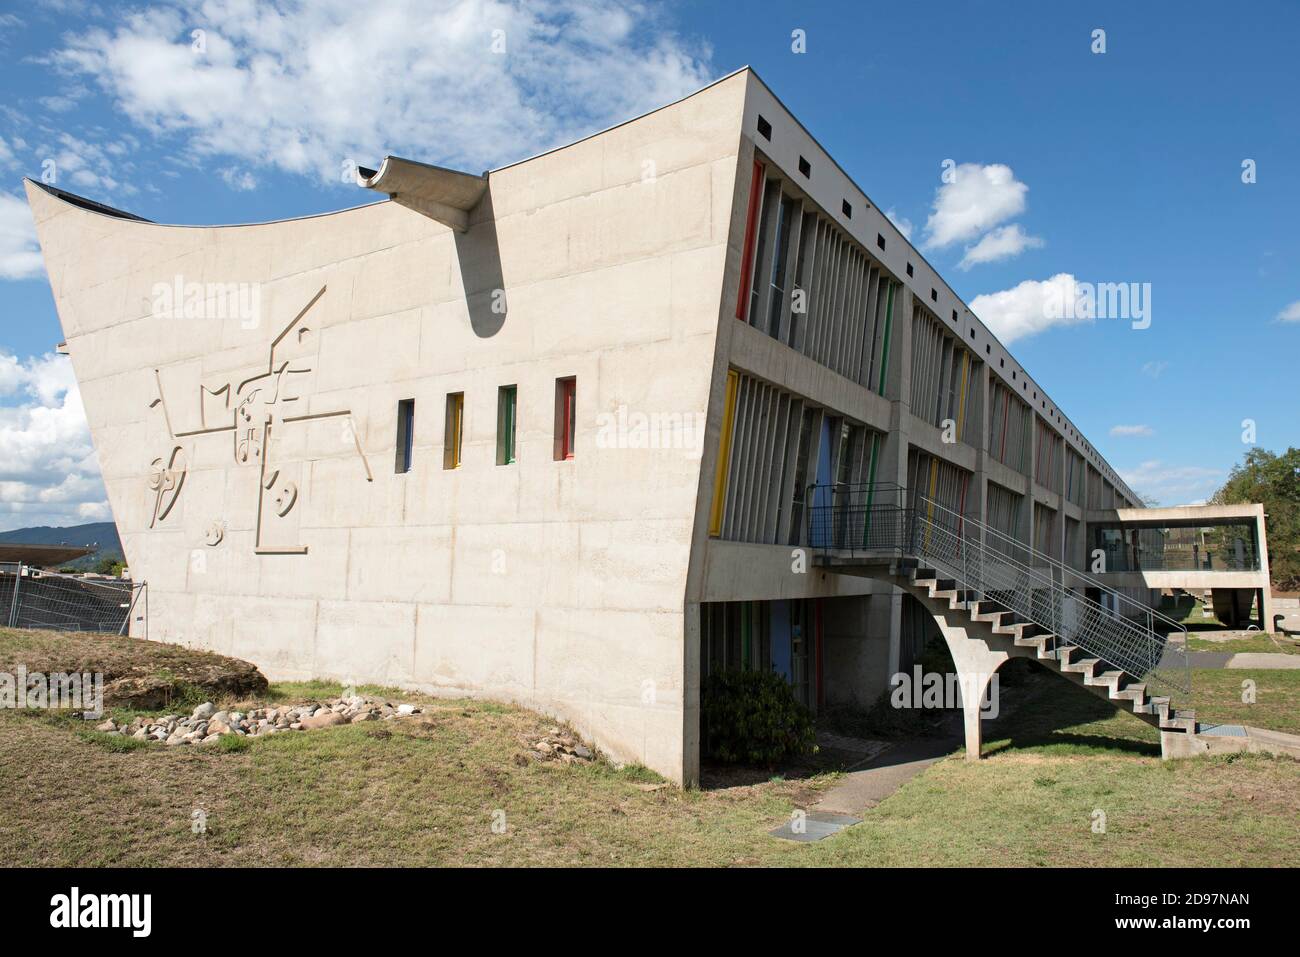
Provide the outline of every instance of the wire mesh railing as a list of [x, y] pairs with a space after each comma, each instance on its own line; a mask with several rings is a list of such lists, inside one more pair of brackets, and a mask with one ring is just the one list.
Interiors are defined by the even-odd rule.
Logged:
[[0, 563], [0, 622], [8, 627], [128, 634], [132, 612], [139, 608], [145, 586], [140, 582], [56, 573], [12, 563]]
[[[944, 578], [952, 578], [971, 600], [990, 601], [1051, 633], [1055, 646], [1072, 645], [1109, 667], [1189, 693], [1192, 687], [1184, 626], [1099, 581], [1000, 532], [900, 485], [880, 484], [817, 486], [812, 489], [808, 539], [814, 550], [848, 557], [894, 555], [922, 560]], [[1094, 590], [1100, 601], [1079, 592], [1078, 588]]]

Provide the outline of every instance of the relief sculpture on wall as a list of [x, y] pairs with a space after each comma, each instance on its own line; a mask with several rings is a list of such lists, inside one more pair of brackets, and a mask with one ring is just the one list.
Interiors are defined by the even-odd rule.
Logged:
[[[298, 541], [295, 508], [301, 499], [302, 462], [296, 461], [273, 462], [272, 435], [282, 428], [304, 427], [318, 420], [337, 419], [344, 423], [343, 434], [355, 454], [367, 483], [374, 479], [349, 409], [299, 413], [307, 405], [300, 391], [310, 380], [315, 336], [305, 317], [327, 291], [324, 285], [269, 344], [266, 368], [237, 382], [196, 383], [199, 428], [175, 431], [158, 369], [154, 371], [157, 394], [150, 407], [160, 407], [173, 446], [168, 455], [153, 460], [148, 485], [154, 496], [152, 528], [165, 520], [180, 496], [190, 460], [182, 441], [208, 441], [208, 437], [227, 436], [235, 466], [257, 468], [258, 498], [254, 539], [256, 554], [307, 554], [307, 546]], [[207, 532], [208, 545], [216, 545], [222, 538]]]

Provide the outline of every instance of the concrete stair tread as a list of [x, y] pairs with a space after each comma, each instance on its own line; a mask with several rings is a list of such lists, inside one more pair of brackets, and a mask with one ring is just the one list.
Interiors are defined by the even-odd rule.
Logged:
[[1085, 676], [1085, 683], [1096, 687], [1107, 686], [1113, 689], [1118, 689], [1120, 683], [1125, 675], [1124, 671], [1112, 670], [1099, 673], [1095, 673]]
[[1135, 703], [1145, 700], [1147, 684], [1139, 681], [1127, 685], [1112, 692], [1111, 698], [1122, 699], [1132, 699]]
[[[1066, 654], [1067, 649], [1063, 647], [1060, 651], [1061, 670], [1082, 673], [1091, 674], [1096, 666], [1102, 662], [1099, 658], [1084, 658], [1073, 660]], [[1076, 649], [1070, 648], [1071, 652]]]
[[927, 568], [904, 559], [895, 567], [896, 577], [913, 593], [932, 602], [945, 602], [950, 610], [959, 611], [969, 624], [981, 626], [971, 635], [984, 634], [992, 647], [1000, 643], [1003, 648], [1036, 649], [1037, 656], [1063, 677], [1092, 691], [1164, 732], [1195, 735], [1198, 728], [1194, 712], [1173, 710], [1170, 697], [1150, 694], [1151, 688], [1146, 680], [1114, 666], [1103, 657], [1090, 654], [1081, 646], [1065, 643], [1063, 637], [986, 597], [981, 599], [973, 590], [960, 586], [956, 579], [944, 577], [940, 571]]
[[1014, 644], [1023, 647], [1042, 647], [1048, 643], [1054, 641], [1057, 636], [1051, 633], [1043, 633], [1043, 634], [1028, 636], [1017, 636], [1014, 640]]

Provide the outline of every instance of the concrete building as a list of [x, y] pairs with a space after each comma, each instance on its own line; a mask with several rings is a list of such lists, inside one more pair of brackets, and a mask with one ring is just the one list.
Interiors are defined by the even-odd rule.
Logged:
[[808, 706], [874, 701], [934, 631], [923, 606], [890, 582], [837, 573], [808, 559], [809, 519], [831, 483], [905, 486], [1016, 541], [1084, 568], [1092, 512], [1138, 507], [1138, 499], [1056, 404], [753, 72], [745, 68], [675, 103], [584, 140], [479, 176], [390, 157], [359, 181], [388, 200], [323, 216], [244, 226], [188, 227], [155, 224], [30, 181], [26, 186], [72, 360], [132, 576], [149, 584], [150, 637], [206, 647], [254, 661], [274, 679], [333, 678], [513, 700], [570, 721], [616, 759], [641, 762], [681, 782], [699, 774], [700, 680], [718, 667], [771, 667], [785, 674]]
[[1215, 617], [1229, 627], [1245, 627], [1250, 620], [1252, 605], [1256, 606], [1259, 627], [1272, 631], [1275, 616], [1269, 569], [1264, 507], [1258, 503], [1242, 505], [1210, 505], [1101, 511], [1087, 516], [1093, 554], [1103, 553], [1105, 571], [1097, 577], [1117, 588], [1176, 592], [1185, 590], [1198, 596], [1209, 591]]

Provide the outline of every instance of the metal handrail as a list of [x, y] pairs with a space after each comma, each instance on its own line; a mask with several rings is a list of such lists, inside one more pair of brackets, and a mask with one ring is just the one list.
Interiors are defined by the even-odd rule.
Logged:
[[[970, 526], [983, 532], [986, 539], [990, 534], [1034, 558], [1041, 559], [1041, 564], [1051, 569], [1059, 569], [1063, 575], [1068, 574], [1079, 580], [1112, 596], [1116, 601], [1133, 607], [1141, 614], [1166, 623], [1171, 630], [1186, 631], [1181, 624], [1129, 598], [1112, 587], [1088, 574], [1065, 564], [1012, 537], [997, 529], [955, 511], [919, 492], [912, 491], [913, 498], [949, 515], [960, 525]], [[835, 491], [846, 490], [869, 490], [873, 488], [871, 483], [835, 483], [828, 486], [812, 486], [813, 489], [823, 487], [830, 488]], [[907, 487], [893, 483], [875, 483], [874, 489], [895, 489], [906, 492]], [[1007, 553], [999, 552], [1029, 571], [1036, 571], [1037, 567], [1020, 561]]]
[[[809, 539], [814, 547], [850, 551], [883, 549], [926, 559], [981, 599], [988, 597], [1085, 652], [1140, 677], [1147, 675], [1181, 690], [1190, 691], [1190, 662], [1186, 653], [1186, 627], [1128, 598], [1105, 584], [1075, 570], [974, 519], [970, 519], [921, 494], [912, 492], [911, 505], [876, 504], [876, 493], [897, 489], [901, 499], [907, 488], [890, 482], [871, 485], [839, 484], [809, 487], [828, 489], [832, 505], [812, 505], [809, 511]], [[1066, 587], [1066, 572], [1114, 597], [1116, 608], [1111, 609]], [[1040, 559], [1047, 572], [985, 542], [990, 536]], [[1168, 636], [1162, 641], [1153, 627], [1157, 618], [1183, 635], [1182, 649], [1170, 649]], [[862, 545], [846, 536], [849, 516], [859, 514], [865, 519]], [[815, 520], [830, 510], [830, 543], [818, 543], [814, 530]], [[865, 491], [870, 507], [836, 504], [835, 495]], [[1176, 662], [1181, 661], [1182, 679], [1172, 678], [1162, 664], [1172, 651]], [[874, 514], [899, 516], [901, 523], [871, 530]], [[1120, 604], [1136, 607], [1147, 622], [1145, 628], [1118, 611]], [[936, 511], [955, 526], [931, 518]]]
[[[924, 502], [944, 511], [966, 524], [974, 526], [1028, 552], [1030, 556], [1040, 558], [1049, 569], [1060, 569], [1062, 573], [1062, 584], [1066, 573], [1081, 581], [1110, 595], [1120, 603], [1132, 606], [1153, 621], [1158, 619], [1168, 624], [1170, 630], [1186, 631], [1183, 626], [1172, 619], [1129, 598], [1120, 592], [1088, 574], [1066, 565], [1060, 561], [1052, 558], [994, 528], [959, 514], [919, 493], [918, 497]], [[1085, 595], [1082, 600], [1090, 601]]]

